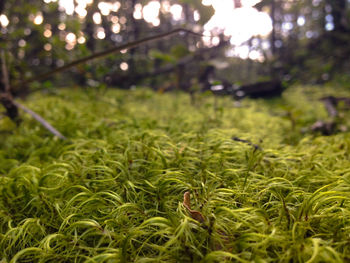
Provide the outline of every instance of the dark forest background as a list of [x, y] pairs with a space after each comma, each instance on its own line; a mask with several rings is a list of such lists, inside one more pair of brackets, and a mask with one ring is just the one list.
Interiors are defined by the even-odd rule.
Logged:
[[[149, 85], [154, 88], [163, 90], [180, 89], [185, 91], [210, 89], [213, 85], [222, 84], [224, 88], [261, 81], [277, 79], [286, 83], [322, 83], [333, 80], [347, 83], [350, 70], [350, 22], [349, 0], [263, 0], [254, 5], [257, 10], [268, 13], [271, 18], [273, 27], [269, 36], [252, 36], [244, 45], [248, 45], [250, 51], [258, 51], [262, 56], [259, 60], [241, 59], [237, 57], [228, 57], [227, 52], [235, 48], [230, 43], [230, 38], [217, 29], [210, 33], [214, 36], [210, 44], [200, 37], [186, 33], [166, 39], [141, 45], [97, 61], [92, 61], [40, 82], [26, 83], [29, 79], [80, 58], [126, 43], [160, 33], [168, 32], [175, 28], [182, 27], [199, 33], [203, 33], [203, 27], [210, 19], [214, 13], [213, 7], [203, 5], [200, 0], [144, 1], [135, 0], [115, 1], [73, 1], [75, 10], [67, 14], [57, 1], [49, 0], [41, 1], [31, 0], [0, 1], [1, 26], [0, 47], [5, 53], [13, 94], [21, 94], [34, 90], [68, 85], [72, 84], [85, 87], [100, 87], [111, 86], [128, 89], [138, 85]], [[140, 15], [143, 8], [151, 2], [158, 2], [161, 8], [156, 23], [147, 23]], [[175, 20], [168, 9], [174, 4], [183, 6], [181, 18]], [[233, 0], [236, 8], [242, 7], [241, 0]]]

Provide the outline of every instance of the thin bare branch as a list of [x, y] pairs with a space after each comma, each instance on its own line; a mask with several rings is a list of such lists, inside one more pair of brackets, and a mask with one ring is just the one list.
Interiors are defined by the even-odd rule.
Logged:
[[9, 77], [7, 68], [6, 63], [5, 53], [3, 49], [1, 52], [1, 56], [3, 79], [3, 83], [5, 88], [4, 93], [10, 94], [10, 90]]
[[36, 120], [41, 123], [44, 127], [54, 135], [63, 140], [64, 140], [68, 139], [64, 136], [50, 124], [42, 117], [41, 116], [25, 106], [15, 101], [14, 100], [14, 104], [19, 108], [30, 115]]
[[16, 85], [13, 86], [16, 87], [19, 85], [24, 85], [36, 81], [41, 81], [55, 74], [69, 69], [80, 64], [82, 64], [91, 60], [107, 56], [122, 50], [133, 48], [147, 42], [149, 42], [164, 38], [182, 32], [191, 34], [203, 37], [204, 35], [182, 28], [178, 28], [168, 32], [148, 37], [138, 40], [134, 41], [103, 51], [99, 52], [83, 58], [74, 61], [61, 67], [59, 67], [51, 71], [34, 77]]

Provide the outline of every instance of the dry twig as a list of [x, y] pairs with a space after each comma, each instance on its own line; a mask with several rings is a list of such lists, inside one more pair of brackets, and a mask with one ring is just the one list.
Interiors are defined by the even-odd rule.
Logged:
[[14, 120], [17, 118], [18, 114], [18, 108], [22, 109], [24, 111], [29, 114], [36, 120], [42, 124], [46, 129], [56, 136], [61, 139], [66, 140], [66, 137], [64, 136], [51, 125], [43, 118], [38, 114], [23, 105], [19, 103], [14, 100], [11, 94], [11, 89], [9, 81], [8, 71], [6, 66], [6, 62], [4, 52], [3, 50], [1, 53], [2, 66], [3, 82], [4, 88], [3, 92], [0, 93], [0, 100], [2, 104], [3, 104], [7, 111], [7, 115], [12, 119]]
[[51, 125], [42, 117], [41, 116], [25, 106], [19, 103], [14, 101], [14, 104], [19, 108], [30, 115], [36, 120], [41, 123], [44, 127], [54, 135], [63, 140], [64, 140], [68, 139], [64, 136], [57, 130]]

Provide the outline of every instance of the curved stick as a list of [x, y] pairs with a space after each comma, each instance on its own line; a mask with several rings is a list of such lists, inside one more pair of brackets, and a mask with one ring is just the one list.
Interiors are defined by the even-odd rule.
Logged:
[[[182, 28], [178, 28], [168, 32], [148, 37], [138, 40], [134, 41], [103, 51], [99, 52], [83, 58], [76, 60], [61, 67], [55, 69], [46, 73], [39, 75], [24, 81], [21, 85], [26, 84], [36, 81], [41, 81], [55, 74], [66, 70], [78, 65], [89, 61], [95, 59], [100, 58], [125, 49], [129, 49], [140, 45], [144, 43], [153, 41], [170, 36], [171, 35], [182, 32], [203, 37], [204, 35]], [[19, 85], [13, 85], [16, 87]]]

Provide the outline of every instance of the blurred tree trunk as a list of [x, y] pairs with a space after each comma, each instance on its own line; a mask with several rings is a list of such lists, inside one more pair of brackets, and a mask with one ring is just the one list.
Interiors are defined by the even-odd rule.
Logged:
[[83, 31], [86, 36], [86, 45], [91, 52], [94, 53], [96, 48], [96, 39], [94, 38], [95, 28], [95, 24], [93, 20], [93, 14], [96, 12], [98, 12], [98, 6], [97, 8], [98, 1], [94, 1], [91, 5], [87, 7], [87, 13], [85, 27]]
[[[128, 14], [127, 16], [129, 20], [128, 29], [127, 27], [128, 37], [128, 41], [134, 41], [138, 39], [139, 37], [140, 32], [137, 21], [134, 17], [133, 15], [134, 11], [134, 6], [136, 5], [137, 1], [138, 0], [130, 0], [129, 3]], [[133, 48], [129, 50], [129, 52], [130, 56], [128, 60], [129, 72], [129, 74], [133, 75], [137, 72], [135, 62], [135, 57], [136, 48]]]
[[274, 57], [276, 53], [276, 49], [275, 45], [276, 39], [276, 24], [275, 13], [276, 9], [275, 0], [272, 0], [271, 3], [271, 14], [270, 14], [272, 22], [272, 28], [270, 42], [272, 56]]
[[[168, 22], [165, 18], [165, 16], [161, 10], [159, 13], [160, 25], [159, 30], [160, 28], [159, 33], [164, 32], [170, 31], [169, 28], [167, 21]], [[161, 65], [161, 60], [158, 58], [154, 59], [153, 68], [154, 71], [158, 71], [160, 69]], [[157, 45], [157, 49], [161, 52], [164, 52], [165, 50], [164, 42], [163, 41], [159, 41], [156, 45]], [[151, 81], [151, 86], [153, 87], [157, 85], [157, 80], [156, 78], [152, 78]], [[159, 0], [160, 5], [162, 8], [163, 1], [164, 0]]]
[[[57, 19], [60, 15], [60, 13], [57, 5], [57, 9], [53, 9], [49, 10], [45, 8], [43, 8], [43, 14], [45, 22], [45, 23], [50, 25], [50, 29], [52, 33], [52, 36], [56, 36], [59, 35], [59, 30], [58, 28], [59, 20]], [[45, 63], [48, 66], [52, 69], [54, 69], [56, 66], [56, 60], [54, 55], [53, 54], [53, 50], [51, 50], [51, 51], [46, 54], [48, 54]]]
[[[4, 71], [0, 70], [0, 93], [4, 92], [5, 90], [4, 78], [6, 77], [3, 76], [3, 72]], [[0, 14], [2, 14], [5, 6], [5, 0], [0, 0]], [[4, 43], [3, 40], [4, 42], [4, 37], [2, 35], [4, 34], [0, 34], [0, 43]], [[0, 63], [3, 63], [1, 60]], [[1, 48], [3, 48], [2, 46]], [[0, 68], [1, 70], [1, 66]]]
[[[188, 25], [193, 25], [194, 21], [193, 14], [191, 11], [190, 5], [186, 3], [184, 4], [183, 5], [183, 9], [185, 21], [185, 25], [188, 27], [190, 26]], [[189, 34], [186, 33], [185, 36], [186, 46], [189, 47], [191, 40]]]
[[3, 13], [4, 8], [5, 4], [5, 0], [1, 0], [0, 3], [0, 13]]
[[300, 14], [300, 7], [296, 4], [290, 8], [289, 14], [291, 17], [291, 22], [293, 26], [293, 30], [290, 30], [287, 37], [284, 45], [282, 48], [281, 57], [283, 65], [283, 74], [288, 74], [290, 70], [294, 65], [295, 67], [298, 63], [297, 59], [293, 51], [293, 50], [297, 50], [300, 48], [299, 41], [299, 34], [300, 32], [299, 27], [297, 22]]
[[343, 33], [347, 32], [347, 16], [346, 18], [347, 12], [346, 14], [347, 8], [347, 1], [345, 0], [326, 0], [327, 2], [331, 7], [331, 12], [333, 19], [334, 28], [333, 32]]
[[318, 21], [320, 21], [319, 26], [320, 24], [320, 33], [321, 35], [326, 33], [326, 20], [327, 12], [326, 8], [327, 4], [324, 0], [322, 3], [321, 1], [321, 19]]

